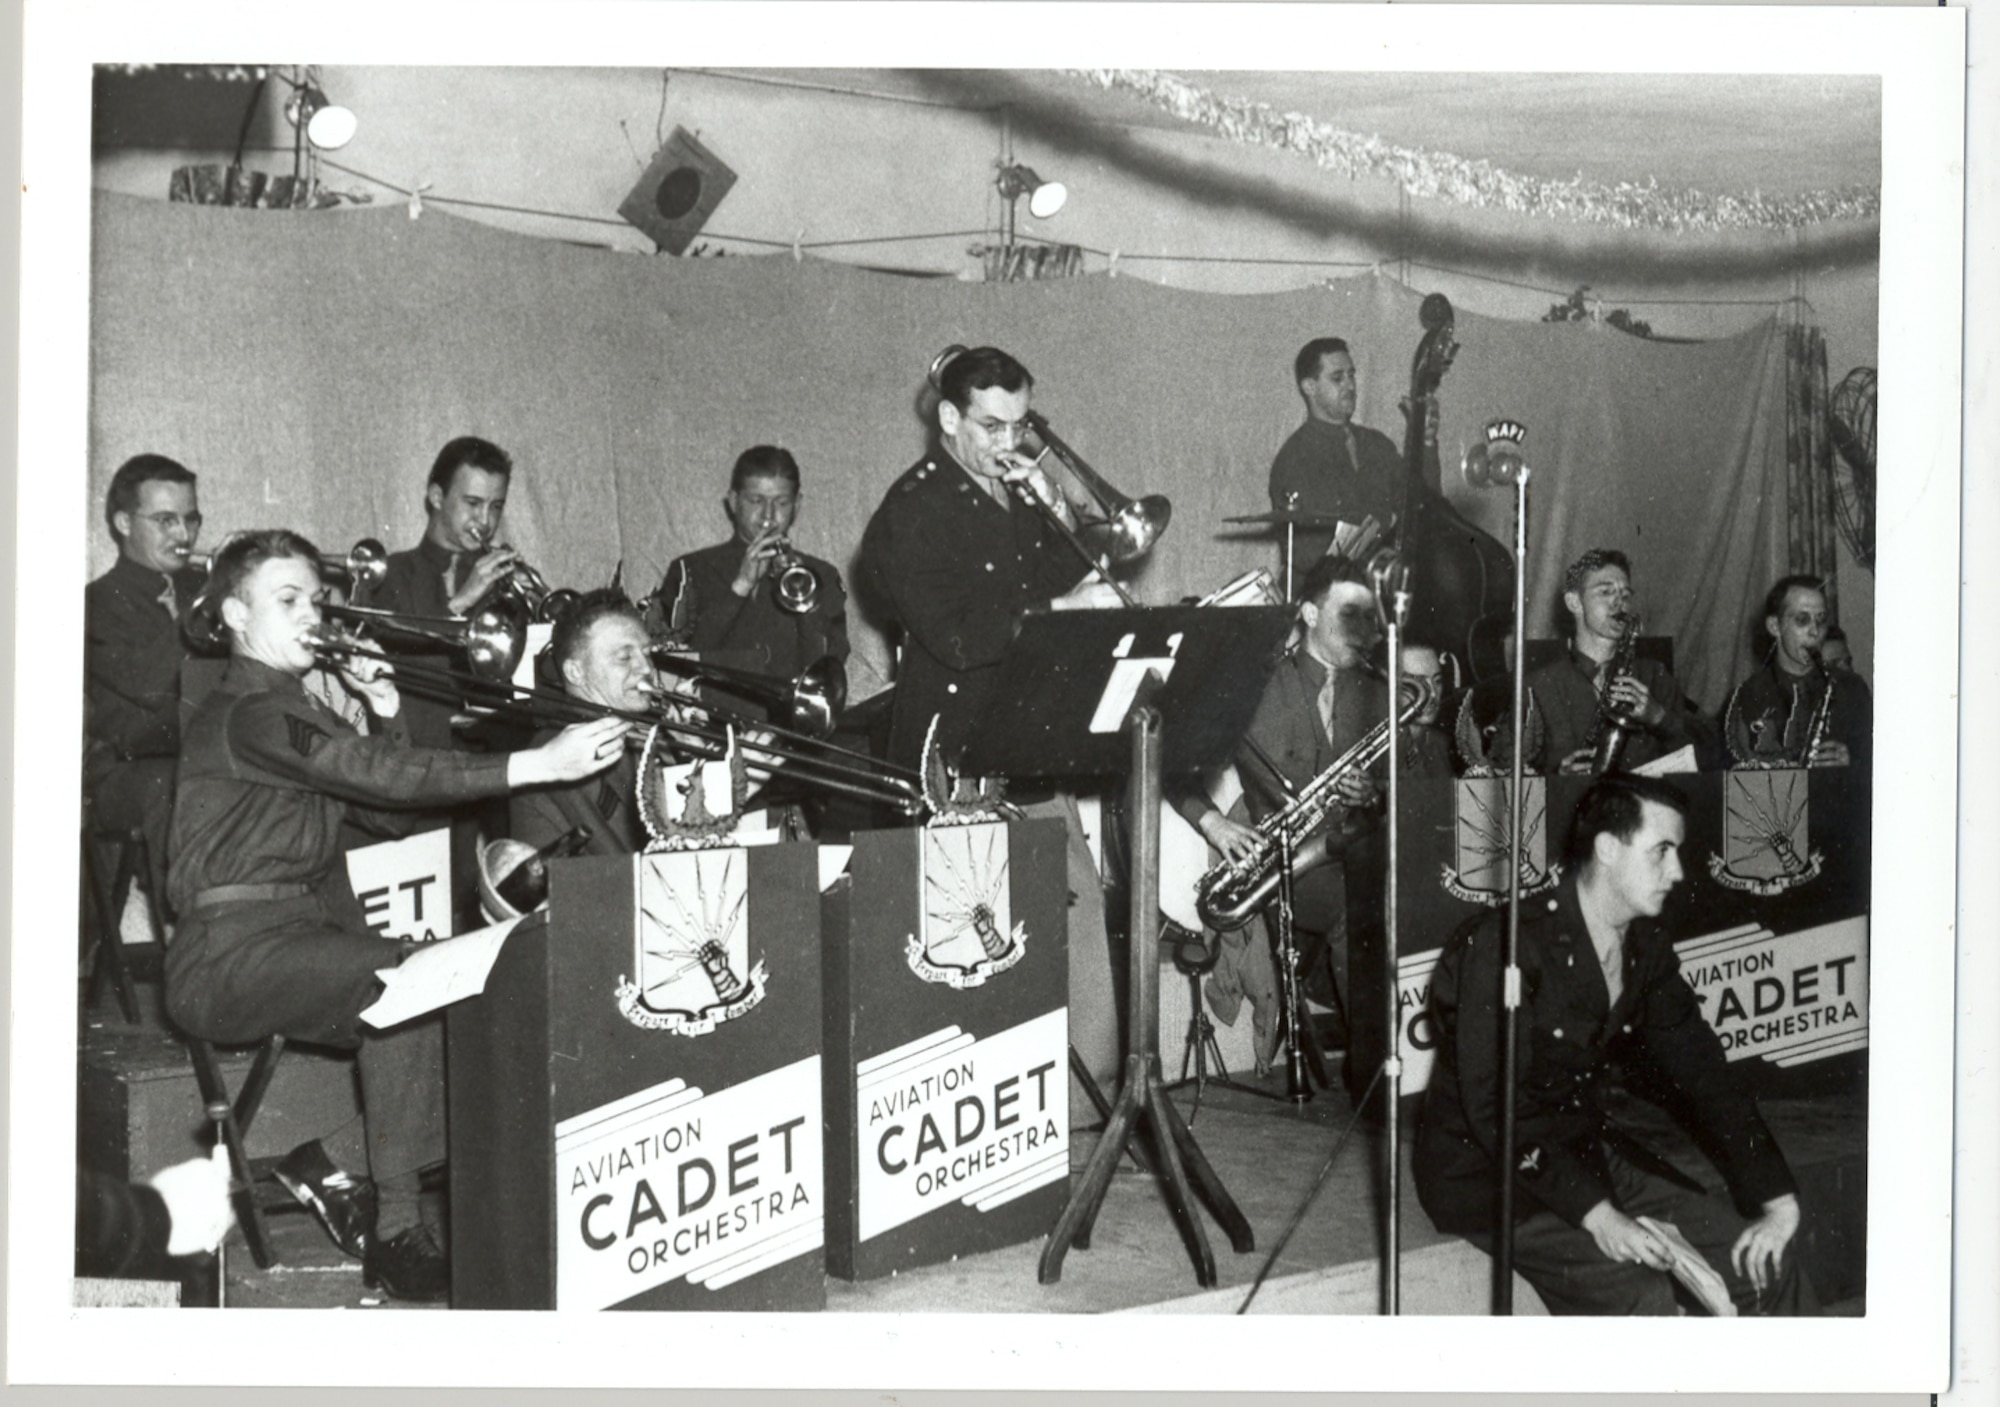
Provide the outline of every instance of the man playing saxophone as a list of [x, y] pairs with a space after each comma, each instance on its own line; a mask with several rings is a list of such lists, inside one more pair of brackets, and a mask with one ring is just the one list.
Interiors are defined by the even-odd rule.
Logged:
[[[1570, 564], [1565, 573], [1562, 602], [1570, 623], [1570, 640], [1563, 656], [1530, 672], [1526, 681], [1531, 719], [1539, 716], [1544, 746], [1524, 758], [1528, 770], [1583, 775], [1606, 770], [1630, 770], [1681, 747], [1689, 741], [1687, 713], [1680, 684], [1658, 661], [1633, 656], [1637, 630], [1629, 559], [1616, 549], [1592, 548]], [[1504, 769], [1512, 759], [1512, 725], [1503, 719], [1490, 759]], [[1623, 732], [1619, 746], [1607, 750], [1599, 746], [1608, 730]]]
[[1868, 766], [1872, 730], [1872, 698], [1866, 682], [1849, 670], [1836, 670], [1824, 661], [1820, 651], [1828, 636], [1829, 614], [1825, 588], [1820, 578], [1799, 574], [1782, 577], [1766, 596], [1762, 625], [1771, 642], [1761, 667], [1734, 687], [1725, 711], [1725, 739], [1731, 766]]
[[[1317, 561], [1303, 579], [1299, 610], [1304, 633], [1300, 646], [1278, 663], [1235, 757], [1253, 823], [1273, 814], [1387, 717], [1387, 685], [1367, 661], [1381, 634], [1374, 594], [1360, 566], [1345, 557], [1328, 556]], [[1314, 845], [1300, 849], [1292, 899], [1295, 940], [1303, 953], [1324, 945], [1331, 959], [1333, 993], [1343, 1014], [1348, 1011], [1347, 880], [1341, 863], [1326, 863]], [[1226, 860], [1241, 863], [1259, 849], [1259, 831], [1224, 815], [1204, 794], [1175, 797], [1175, 806]], [[1339, 778], [1325, 835], [1337, 838], [1372, 819], [1383, 795], [1377, 776], [1360, 769]]]

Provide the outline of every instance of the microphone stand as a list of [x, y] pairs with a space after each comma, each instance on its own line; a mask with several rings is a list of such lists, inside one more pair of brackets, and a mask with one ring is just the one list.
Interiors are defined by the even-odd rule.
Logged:
[[1399, 563], [1392, 573], [1394, 584], [1387, 616], [1390, 745], [1388, 752], [1387, 846], [1385, 869], [1384, 953], [1385, 1052], [1383, 1062], [1386, 1139], [1385, 1218], [1383, 1248], [1382, 1314], [1394, 1317], [1400, 1313], [1400, 1097], [1401, 1091], [1398, 899], [1399, 818], [1402, 730], [1400, 723], [1402, 677], [1401, 634], [1410, 606], [1407, 567]]
[[1521, 980], [1518, 957], [1521, 892], [1525, 690], [1525, 570], [1527, 539], [1527, 492], [1530, 469], [1520, 461], [1515, 472], [1515, 572], [1512, 737], [1508, 873], [1509, 879], [1502, 1000], [1503, 1014], [1500, 1091], [1500, 1141], [1498, 1167], [1499, 1224], [1496, 1244], [1494, 1302], [1497, 1315], [1513, 1314], [1514, 1209], [1514, 1166], [1516, 1146], [1516, 1074]]

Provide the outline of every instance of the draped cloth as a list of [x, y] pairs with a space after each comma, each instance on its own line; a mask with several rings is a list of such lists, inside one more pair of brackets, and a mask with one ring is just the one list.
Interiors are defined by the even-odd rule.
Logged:
[[[805, 493], [793, 540], [852, 579], [861, 529], [893, 480], [925, 447], [924, 371], [943, 345], [993, 343], [1016, 353], [1036, 376], [1035, 404], [1081, 455], [1124, 492], [1172, 498], [1174, 524], [1133, 582], [1149, 603], [1206, 594], [1249, 567], [1279, 568], [1280, 539], [1224, 526], [1224, 517], [1263, 511], [1271, 458], [1303, 417], [1290, 369], [1297, 349], [1315, 335], [1346, 336], [1361, 370], [1360, 423], [1398, 428], [1422, 293], [1375, 274], [1278, 294], [1222, 295], [1104, 276], [998, 285], [903, 277], [811, 259], [645, 257], [514, 235], [434, 210], [259, 211], [159, 202], [101, 192], [94, 204], [89, 505], [100, 503], [112, 469], [141, 449], [173, 454], [198, 472], [213, 541], [240, 527], [291, 525], [333, 550], [365, 535], [404, 545], [422, 535], [424, 474], [446, 439], [479, 433], [509, 449], [516, 462], [503, 535], [557, 586], [602, 586], [622, 559], [626, 582], [657, 581], [671, 560], [728, 534], [721, 501], [734, 457], [753, 443], [784, 444], [800, 459]], [[1474, 523], [1511, 545], [1511, 494], [1470, 490], [1450, 471], [1490, 417], [1510, 416], [1529, 427], [1529, 636], [1553, 635], [1562, 565], [1592, 545], [1629, 553], [1649, 632], [1675, 636], [1677, 675], [1711, 711], [1750, 664], [1745, 626], [1771, 580], [1793, 565], [1786, 331], [1773, 319], [1707, 344], [1650, 342], [1605, 326], [1511, 322], [1460, 312], [1458, 357], [1439, 392], [1445, 491]], [[860, 699], [888, 684], [891, 646], [867, 600], [855, 602], [851, 691]], [[109, 565], [100, 528], [79, 573]]]
[[1837, 510], [1834, 494], [1832, 449], [1828, 426], [1829, 392], [1824, 335], [1817, 327], [1794, 324], [1786, 328], [1786, 460], [1789, 516], [1787, 543], [1790, 572], [1809, 572], [1826, 579], [1829, 613], [1838, 620], [1835, 583]]

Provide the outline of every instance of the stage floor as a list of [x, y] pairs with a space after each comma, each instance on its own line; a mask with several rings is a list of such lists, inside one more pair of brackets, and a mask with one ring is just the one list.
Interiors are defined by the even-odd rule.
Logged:
[[[1127, 1157], [1110, 1184], [1089, 1250], [1071, 1248], [1058, 1284], [1037, 1284], [1041, 1240], [867, 1282], [827, 1281], [828, 1312], [1099, 1313], [1104, 1312], [1373, 1314], [1378, 1311], [1381, 1198], [1381, 1132], [1360, 1125], [1342, 1142], [1352, 1111], [1337, 1085], [1302, 1106], [1209, 1086], [1193, 1122], [1194, 1135], [1253, 1228], [1257, 1249], [1237, 1255], [1213, 1220], [1202, 1214], [1218, 1269], [1218, 1288], [1202, 1291], [1160, 1185]], [[1801, 1181], [1807, 1210], [1802, 1246], [1831, 1313], [1859, 1314], [1863, 1303], [1861, 1207], [1867, 1127], [1864, 1072], [1851, 1072], [1804, 1096], [1761, 1101], [1763, 1110]], [[237, 1231], [224, 1246], [225, 1303], [239, 1307], [336, 1308], [443, 1308], [405, 1305], [364, 1289], [360, 1267], [333, 1247], [310, 1216], [285, 1211], [269, 1221], [280, 1264], [259, 1272]], [[1482, 1314], [1489, 1302], [1490, 1262], [1466, 1243], [1436, 1234], [1418, 1204], [1408, 1175], [1408, 1120], [1401, 1173], [1403, 1313]], [[1647, 1142], [1702, 1179], [1719, 1186], [1713, 1170], [1657, 1109], [1629, 1099], [1618, 1110], [1620, 1121], [1644, 1129]], [[1081, 1127], [1072, 1134], [1072, 1167], [1080, 1171], [1097, 1139]], [[1276, 1094], [1284, 1090], [1282, 1064], [1269, 1076], [1245, 1081]], [[1517, 1281], [1517, 1313], [1541, 1312], [1532, 1292]], [[1195, 1100], [1191, 1088], [1171, 1096], [1185, 1118]]]

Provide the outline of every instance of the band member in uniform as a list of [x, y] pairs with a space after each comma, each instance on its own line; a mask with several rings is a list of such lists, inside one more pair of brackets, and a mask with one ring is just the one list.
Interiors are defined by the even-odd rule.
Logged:
[[1726, 739], [1732, 765], [1868, 766], [1872, 735], [1872, 694], [1860, 676], [1828, 662], [1824, 646], [1828, 633], [1827, 601], [1821, 579], [1808, 575], [1789, 575], [1774, 583], [1764, 603], [1763, 628], [1772, 641], [1763, 666], [1736, 686], [1724, 711]]
[[817, 580], [810, 609], [792, 610], [779, 602], [779, 560], [788, 543], [801, 498], [800, 470], [790, 451], [761, 444], [745, 451], [736, 461], [724, 503], [735, 532], [728, 541], [679, 557], [671, 564], [657, 592], [671, 630], [690, 651], [719, 653], [715, 661], [781, 679], [792, 679], [826, 656], [835, 657], [844, 669], [849, 650], [844, 593], [838, 571], [827, 561], [795, 552], [796, 563]]
[[[662, 691], [659, 676], [648, 653], [651, 641], [638, 608], [614, 591], [592, 591], [556, 623], [549, 648], [566, 692], [583, 701], [639, 713], [657, 708]], [[581, 854], [630, 855], [643, 849], [646, 838], [637, 803], [637, 750], [630, 748], [603, 773], [566, 784], [518, 790], [509, 801], [511, 837], [539, 850], [578, 827], [589, 831]]]
[[[405, 615], [466, 618], [493, 590], [520, 559], [512, 547], [495, 545], [502, 523], [513, 470], [511, 458], [499, 446], [478, 437], [462, 436], [449, 441], [438, 453], [429, 472], [425, 494], [427, 521], [424, 536], [414, 548], [389, 554], [384, 579], [366, 603]], [[412, 740], [424, 746], [453, 746], [451, 704], [415, 695], [404, 704]]]
[[1405, 642], [1401, 648], [1403, 677], [1407, 680], [1426, 683], [1432, 692], [1430, 700], [1416, 718], [1403, 727], [1400, 762], [1407, 776], [1421, 778], [1450, 777], [1454, 774], [1450, 741], [1439, 722], [1443, 705], [1443, 672], [1439, 651], [1427, 644]]
[[195, 474], [163, 455], [141, 454], [127, 460], [113, 475], [106, 498], [106, 521], [120, 551], [116, 563], [85, 590], [86, 667], [84, 784], [96, 829], [143, 830], [151, 872], [141, 878], [156, 905], [163, 905], [176, 753], [179, 745], [180, 670], [187, 653], [180, 627], [203, 579], [187, 562], [202, 527]]
[[[1387, 715], [1387, 686], [1367, 660], [1382, 636], [1375, 596], [1361, 568], [1346, 557], [1321, 557], [1305, 575], [1298, 609], [1304, 629], [1302, 645], [1281, 661], [1267, 686], [1235, 758], [1253, 823], [1283, 809], [1291, 796], [1334, 763]], [[1348, 973], [1348, 879], [1342, 858], [1299, 873], [1294, 884], [1293, 920], [1296, 944], [1302, 954], [1318, 948], [1323, 938], [1333, 971], [1334, 993], [1344, 1018], [1350, 1011]], [[1219, 812], [1205, 794], [1174, 799], [1177, 808], [1225, 859], [1240, 860], [1254, 852], [1258, 831]], [[1372, 820], [1383, 799], [1377, 773], [1358, 771], [1342, 777], [1336, 788], [1342, 804], [1335, 807], [1325, 833], [1343, 839]]]
[[[1811, 1290], [1795, 1264], [1798, 1198], [1788, 1165], [1680, 972], [1670, 936], [1657, 920], [1669, 892], [1680, 879], [1687, 800], [1673, 785], [1651, 778], [1616, 776], [1594, 782], [1579, 803], [1568, 847], [1569, 871], [1547, 903], [1523, 904], [1518, 948], [1521, 987], [1514, 1188], [1514, 1264], [1553, 1314], [1674, 1314], [1677, 1302], [1668, 1242], [1639, 1218], [1673, 1224], [1721, 1276], [1742, 1313], [1815, 1313]], [[1440, 1231], [1465, 1237], [1491, 1253], [1497, 1225], [1504, 910], [1495, 910], [1450, 939], [1433, 975], [1431, 1007], [1438, 1039], [1413, 1159], [1419, 1201]], [[1725, 1200], [1664, 1175], [1672, 1169], [1610, 1121], [1596, 1093], [1615, 1060], [1670, 1087], [1711, 1150], [1738, 1201], [1761, 1210], [1748, 1224]]]
[[[297, 1196], [320, 1211], [338, 1242], [363, 1254], [368, 1279], [401, 1299], [439, 1299], [449, 1290], [447, 1260], [419, 1212], [418, 1175], [444, 1158], [442, 1037], [435, 1019], [377, 1032], [358, 1019], [382, 988], [375, 970], [396, 964], [406, 951], [363, 928], [344, 926], [323, 891], [339, 860], [338, 830], [345, 819], [390, 834], [400, 829], [397, 811], [503, 795], [513, 788], [593, 776], [619, 758], [627, 725], [613, 719], [576, 725], [540, 747], [510, 754], [473, 754], [410, 745], [394, 677], [373, 660], [353, 659], [342, 672], [366, 701], [379, 727], [365, 738], [302, 690], [300, 679], [315, 666], [322, 590], [315, 547], [297, 534], [275, 530], [244, 535], [219, 553], [209, 585], [232, 643], [229, 669], [184, 730], [174, 817], [170, 889], [181, 923], [167, 954], [167, 1011], [187, 1033], [226, 1044], [252, 1043], [275, 1033], [303, 1042], [357, 1050], [366, 1143], [331, 1150], [317, 1140], [295, 1150], [278, 1171]], [[372, 1231], [366, 1224], [364, 1166], [372, 1176], [377, 1204]]]
[[889, 760], [914, 768], [933, 717], [937, 719], [940, 752], [954, 758], [987, 701], [999, 664], [1022, 616], [1031, 610], [1116, 607], [1118, 596], [1093, 573], [1079, 571], [1079, 558], [1038, 513], [1007, 487], [1021, 482], [1074, 529], [1074, 514], [1063, 495], [1044, 473], [1018, 455], [1034, 382], [1026, 368], [1002, 350], [982, 346], [959, 354], [941, 371], [936, 448], [896, 480], [868, 524], [862, 546], [863, 567], [902, 635]]
[[[1353, 423], [1358, 393], [1357, 369], [1345, 340], [1324, 336], [1306, 343], [1295, 357], [1294, 380], [1305, 407], [1306, 418], [1281, 447], [1271, 466], [1268, 484], [1272, 506], [1328, 514], [1355, 525], [1372, 515], [1386, 530], [1402, 511], [1404, 492], [1403, 453], [1385, 433]], [[1300, 576], [1325, 554], [1334, 539], [1331, 530], [1300, 530], [1296, 536], [1295, 567]]]
[[[1595, 770], [1594, 754], [1606, 712], [1617, 709], [1638, 720], [1619, 758], [1619, 769], [1630, 770], [1689, 743], [1689, 721], [1681, 687], [1668, 670], [1654, 660], [1627, 656], [1626, 624], [1633, 602], [1629, 561], [1621, 551], [1591, 548], [1565, 571], [1562, 601], [1570, 622], [1571, 637], [1564, 656], [1532, 671], [1526, 680], [1530, 717], [1539, 717], [1543, 734], [1541, 752], [1525, 759], [1530, 770], [1585, 775]], [[1504, 718], [1494, 738], [1492, 761], [1504, 769], [1512, 759], [1512, 722]]]
[[[1016, 452], [1027, 424], [1034, 379], [1018, 360], [998, 348], [981, 347], [958, 353], [939, 372], [938, 436], [933, 448], [891, 486], [863, 534], [862, 561], [869, 585], [903, 638], [891, 727], [890, 761], [919, 766], [926, 732], [936, 719], [939, 751], [955, 760], [990, 698], [1002, 657], [1027, 611], [1112, 607], [1121, 604], [1114, 590], [1087, 569], [1038, 512], [1008, 488], [1018, 482], [1072, 528], [1075, 516], [1057, 485]], [[1120, 1048], [1100, 880], [1084, 841], [1074, 797], [1060, 793], [1023, 807], [1031, 816], [1062, 816], [1069, 830], [1070, 945], [1072, 1042], [1094, 1075], [1106, 1078], [1116, 1070]]]

